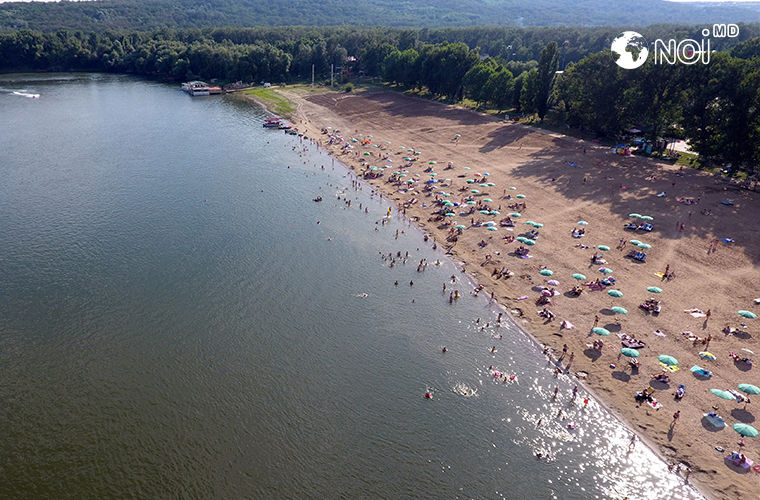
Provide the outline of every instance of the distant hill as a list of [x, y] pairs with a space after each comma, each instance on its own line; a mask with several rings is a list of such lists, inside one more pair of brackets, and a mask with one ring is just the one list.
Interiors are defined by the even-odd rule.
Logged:
[[31, 29], [45, 31], [64, 29], [99, 31], [110, 29], [127, 29], [150, 30], [165, 28], [185, 28], [301, 25], [320, 26], [343, 25], [378, 26], [440, 27], [486, 25], [533, 26], [643, 26], [662, 23], [697, 24], [760, 22], [760, 4], [721, 4], [669, 2], [661, 0], [364, 0], [103, 0], [87, 2], [60, 2], [0, 3], [0, 31]]

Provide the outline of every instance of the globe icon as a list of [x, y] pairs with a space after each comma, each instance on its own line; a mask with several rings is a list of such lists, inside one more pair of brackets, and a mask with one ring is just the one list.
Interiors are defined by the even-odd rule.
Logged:
[[611, 46], [613, 57], [617, 65], [625, 69], [634, 69], [639, 67], [644, 64], [648, 56], [649, 52], [646, 39], [639, 33], [632, 31], [624, 31], [613, 40]]

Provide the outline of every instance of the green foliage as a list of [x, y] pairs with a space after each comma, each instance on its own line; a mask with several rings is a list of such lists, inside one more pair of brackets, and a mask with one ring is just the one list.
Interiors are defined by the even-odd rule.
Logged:
[[270, 88], [257, 87], [246, 89], [241, 92], [244, 95], [251, 96], [272, 112], [281, 116], [289, 116], [295, 111], [296, 107], [294, 103], [272, 89]]
[[556, 75], [559, 62], [559, 56], [557, 43], [552, 41], [543, 49], [537, 70], [537, 78], [534, 101], [535, 110], [538, 114], [540, 120], [543, 120], [549, 107], [549, 100]]
[[538, 112], [537, 103], [540, 83], [539, 80], [539, 73], [537, 68], [534, 68], [523, 74], [522, 88], [519, 96], [520, 102], [520, 107], [522, 112], [531, 114]]
[[344, 87], [344, 92], [349, 93], [353, 92], [354, 88], [354, 87], [353, 83], [348, 82]]

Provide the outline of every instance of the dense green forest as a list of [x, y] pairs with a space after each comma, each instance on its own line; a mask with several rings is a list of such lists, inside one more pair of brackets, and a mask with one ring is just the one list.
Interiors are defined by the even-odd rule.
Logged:
[[[282, 82], [306, 80], [313, 69], [319, 78], [326, 78], [334, 64], [342, 81], [369, 76], [404, 88], [421, 90], [452, 103], [466, 98], [483, 107], [545, 118], [549, 114], [572, 127], [607, 138], [619, 138], [634, 126], [652, 140], [665, 136], [685, 137], [702, 158], [715, 164], [751, 171], [760, 163], [760, 37], [751, 38], [712, 54], [710, 64], [655, 65], [651, 58], [637, 70], [623, 70], [616, 65], [607, 47], [617, 30], [553, 28], [519, 30], [512, 28], [429, 30], [365, 28], [319, 28], [227, 29], [90, 33], [66, 31], [43, 33], [25, 30], [0, 35], [0, 71], [97, 71], [127, 73], [179, 80], [199, 78], [251, 82]], [[647, 36], [657, 36], [659, 32], [689, 34], [689, 29], [655, 27]], [[743, 38], [757, 31], [757, 26], [743, 26]]]
[[533, 0], [529, 2], [518, 0], [336, 0], [106, 0], [108, 1], [18, 2], [0, 4], [0, 31], [23, 29], [50, 31], [65, 29], [89, 31], [104, 31], [108, 29], [126, 29], [149, 30], [165, 28], [199, 28], [221, 26], [331, 26], [342, 25], [432, 27], [490, 25], [535, 26], [622, 26], [633, 27], [677, 21], [684, 24], [760, 22], [760, 5], [736, 4], [675, 3], [662, 0]]

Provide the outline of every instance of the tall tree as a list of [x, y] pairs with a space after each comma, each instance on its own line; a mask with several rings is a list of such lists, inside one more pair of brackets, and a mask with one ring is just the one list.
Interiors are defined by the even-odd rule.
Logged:
[[549, 108], [552, 88], [555, 80], [558, 67], [558, 60], [559, 56], [557, 43], [552, 41], [543, 48], [538, 66], [538, 79], [535, 97], [535, 108], [542, 122]]

